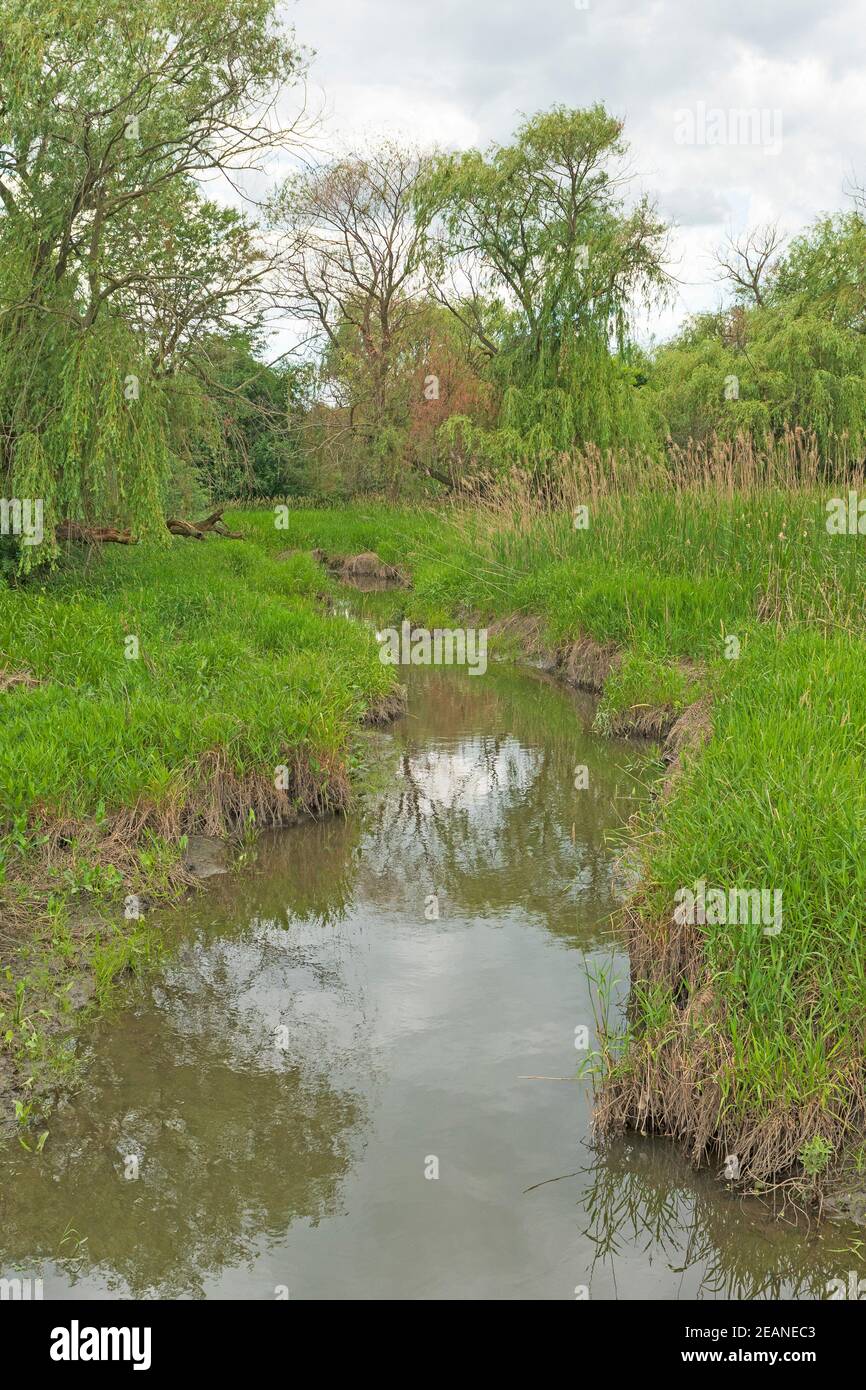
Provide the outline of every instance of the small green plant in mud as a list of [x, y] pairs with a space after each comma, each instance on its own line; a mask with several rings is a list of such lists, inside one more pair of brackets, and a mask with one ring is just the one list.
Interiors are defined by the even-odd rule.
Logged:
[[14, 984], [14, 1005], [12, 1011], [11, 1018], [12, 1026], [19, 1029], [22, 1025], [24, 1020], [24, 1001], [26, 993], [26, 980], [20, 979]]
[[154, 963], [159, 958], [160, 950], [159, 944], [149, 929], [143, 925], [134, 933], [118, 927], [101, 936], [92, 951], [90, 961], [96, 988], [97, 999], [101, 1005], [105, 1005], [118, 980], [125, 975], [132, 975], [145, 965]]
[[22, 1148], [30, 1152], [41, 1153], [49, 1136], [49, 1130], [43, 1130], [38, 1136], [34, 1144], [29, 1141], [25, 1132], [31, 1116], [32, 1104], [25, 1105], [20, 1101], [15, 1101], [16, 1120], [19, 1126], [18, 1141]]
[[130, 867], [125, 886], [135, 893], [141, 893], [153, 900], [168, 902], [175, 900], [180, 893], [179, 874], [188, 845], [188, 835], [180, 835], [175, 843], [162, 836], [146, 831], [141, 837], [136, 850], [134, 864]]
[[2, 900], [2, 891], [10, 876], [14, 876], [16, 870], [20, 871], [29, 858], [38, 853], [48, 843], [48, 835], [40, 832], [38, 816], [35, 825], [28, 824], [28, 812], [14, 812], [5, 823], [0, 820], [0, 900]]
[[50, 950], [52, 958], [60, 962], [68, 962], [73, 959], [77, 948], [71, 925], [68, 899], [65, 895], [51, 894], [46, 904], [47, 927], [50, 938]]
[[25, 854], [30, 846], [30, 837], [26, 813], [19, 813], [13, 815], [9, 821], [5, 832], [0, 839], [0, 868], [4, 865], [10, 853]]
[[63, 871], [63, 879], [65, 887], [73, 895], [86, 894], [93, 898], [109, 899], [117, 896], [122, 888], [124, 881], [123, 875], [115, 865], [104, 864], [85, 858], [77, 859]]
[[818, 1178], [825, 1173], [832, 1159], [834, 1150], [832, 1144], [826, 1139], [821, 1136], [815, 1136], [804, 1144], [799, 1153], [799, 1161], [806, 1176], [812, 1179]]

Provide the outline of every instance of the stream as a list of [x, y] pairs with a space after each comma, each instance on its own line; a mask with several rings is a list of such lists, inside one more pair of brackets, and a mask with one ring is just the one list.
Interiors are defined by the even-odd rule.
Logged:
[[[213, 879], [181, 909], [158, 915], [168, 944], [159, 970], [128, 985], [118, 1006], [88, 1034], [80, 1087], [49, 1119], [49, 1139], [40, 1155], [10, 1144], [0, 1153], [0, 1274], [42, 1278], [45, 1298], [542, 1299], [826, 1297], [826, 1283], [853, 1268], [844, 1227], [777, 1220], [763, 1203], [732, 1193], [714, 1172], [693, 1172], [673, 1144], [635, 1135], [600, 1150], [591, 1143], [588, 1085], [576, 1079], [584, 1036], [594, 1047], [600, 996], [621, 1011], [628, 984], [628, 961], [612, 922], [618, 904], [617, 836], [644, 796], [648, 749], [590, 735], [591, 706], [539, 674], [493, 664], [482, 678], [447, 669], [411, 671], [409, 713], [390, 729], [365, 736], [368, 788], [359, 813], [268, 834], [242, 873]], [[574, 787], [579, 766], [588, 769], [588, 788]]]

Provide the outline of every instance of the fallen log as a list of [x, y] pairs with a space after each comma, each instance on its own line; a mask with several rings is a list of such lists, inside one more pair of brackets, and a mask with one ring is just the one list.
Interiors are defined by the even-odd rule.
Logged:
[[[88, 525], [74, 521], [64, 521], [55, 528], [58, 541], [69, 541], [87, 544], [105, 543], [136, 544], [135, 537], [129, 532], [110, 527], [101, 527]], [[208, 532], [225, 538], [241, 540], [245, 538], [242, 533], [230, 531], [221, 520], [225, 508], [221, 507], [200, 522], [190, 522], [177, 518], [166, 518], [166, 526], [170, 533], [185, 538], [204, 540]]]
[[209, 533], [225, 538], [240, 540], [244, 539], [243, 533], [229, 531], [220, 521], [211, 521], [208, 526], [201, 522], [191, 523], [176, 519], [169, 519], [166, 523], [169, 530], [173, 534], [183, 537], [204, 540]]
[[221, 521], [225, 506], [221, 506], [202, 521], [192, 524], [200, 531], [206, 531], [214, 529]]
[[207, 517], [200, 521], [190, 523], [180, 520], [167, 520], [168, 529], [174, 534], [191, 538], [204, 539], [206, 533], [212, 533], [224, 538], [237, 539], [245, 539], [242, 533], [230, 531], [221, 520], [225, 507], [221, 506]]
[[95, 543], [113, 543], [129, 545], [137, 543], [130, 532], [120, 531], [112, 527], [98, 527], [86, 525], [72, 521], [66, 521], [59, 524], [56, 528], [56, 536], [59, 541], [70, 541], [90, 544]]
[[174, 535], [201, 540], [205, 539], [204, 531], [195, 523], [190, 523], [180, 519], [171, 518], [166, 520], [167, 529]]
[[221, 520], [225, 509], [224, 504], [202, 521], [194, 524], [202, 531], [213, 531], [224, 538], [237, 539], [244, 539], [243, 533], [230, 531]]

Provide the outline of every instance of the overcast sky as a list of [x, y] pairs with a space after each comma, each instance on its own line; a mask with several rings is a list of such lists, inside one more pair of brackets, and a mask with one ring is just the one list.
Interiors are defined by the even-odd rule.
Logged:
[[327, 135], [348, 144], [386, 132], [453, 149], [507, 140], [521, 116], [560, 102], [577, 108], [600, 101], [624, 120], [636, 175], [635, 187], [653, 193], [663, 214], [677, 225], [671, 242], [680, 289], [674, 308], [644, 326], [640, 336], [668, 337], [687, 312], [719, 302], [709, 254], [728, 231], [776, 218], [787, 232], [797, 230], [819, 213], [845, 206], [844, 187], [855, 176], [866, 182], [866, 0], [600, 0], [297, 0], [284, 6], [301, 42], [316, 50], [310, 70], [311, 97], [325, 104]]

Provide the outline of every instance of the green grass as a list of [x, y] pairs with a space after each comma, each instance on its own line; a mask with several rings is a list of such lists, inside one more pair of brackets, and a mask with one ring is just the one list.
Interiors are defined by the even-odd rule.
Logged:
[[647, 908], [660, 918], [676, 889], [702, 877], [719, 884], [771, 885], [783, 891], [783, 928], [777, 937], [767, 937], [752, 927], [718, 925], [705, 927], [706, 973], [740, 1029], [749, 1064], [739, 1069], [730, 1103], [741, 1115], [783, 1097], [804, 1108], [816, 1097], [829, 1103], [841, 1064], [863, 1065], [866, 1034], [866, 943], [863, 931], [863, 903], [866, 898], [866, 859], [861, 850], [866, 829], [866, 671], [862, 640], [841, 636], [831, 641], [816, 632], [802, 630], [752, 645], [731, 672], [725, 698], [717, 704], [714, 738], [697, 765], [682, 780], [664, 814], [663, 830], [653, 848]]
[[637, 648], [627, 648], [620, 664], [608, 678], [596, 711], [595, 728], [602, 732], [616, 732], [617, 718], [621, 716], [634, 719], [641, 709], [664, 709], [674, 716], [681, 714], [690, 704], [699, 699], [712, 687], [712, 677], [706, 672], [695, 673], [682, 665], [666, 662], [650, 651]]
[[[3, 816], [25, 814], [33, 826], [108, 815], [141, 799], [159, 809], [185, 797], [190, 778], [203, 756], [218, 753], [238, 778], [252, 772], [270, 776], [288, 753], [302, 756], [327, 790], [327, 768], [339, 769], [351, 733], [367, 704], [388, 688], [389, 676], [378, 660], [374, 640], [364, 628], [323, 612], [314, 595], [327, 586], [320, 570], [307, 556], [279, 562], [255, 546], [217, 540], [202, 546], [177, 540], [167, 551], [107, 547], [86, 566], [75, 562], [46, 583], [0, 593], [0, 654], [8, 670], [26, 670], [43, 683], [36, 689], [17, 688], [1, 696], [0, 800]], [[138, 659], [126, 659], [128, 637], [138, 639]]]

